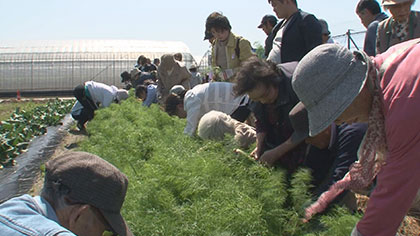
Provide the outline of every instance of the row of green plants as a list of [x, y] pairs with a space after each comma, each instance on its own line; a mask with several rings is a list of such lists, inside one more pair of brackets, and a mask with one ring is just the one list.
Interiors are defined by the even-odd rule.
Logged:
[[17, 108], [11, 115], [9, 119], [0, 122], [0, 169], [15, 164], [15, 158], [25, 151], [30, 141], [35, 137], [43, 134], [47, 131], [47, 127], [58, 125], [65, 115], [68, 114], [75, 100], [66, 100], [54, 99], [41, 106], [38, 106], [32, 109], [28, 110]]
[[89, 122], [87, 129], [90, 137], [80, 143], [79, 149], [96, 154], [112, 163], [129, 177], [129, 187], [123, 209], [123, 214], [135, 235], [220, 235], [224, 236], [243, 235], [300, 235], [349, 235], [356, 222], [360, 219], [360, 215], [353, 215], [343, 208], [333, 207], [325, 214], [316, 217], [308, 223], [302, 223], [303, 207], [309, 203], [311, 196], [308, 191], [311, 179], [310, 172], [302, 168], [291, 177], [283, 170], [266, 168], [252, 160], [232, 152], [236, 147], [230, 136], [222, 141], [207, 141], [183, 135], [185, 120], [169, 116], [154, 104], [147, 109], [132, 97], [119, 105], [115, 104], [105, 109], [98, 110], [93, 121]]

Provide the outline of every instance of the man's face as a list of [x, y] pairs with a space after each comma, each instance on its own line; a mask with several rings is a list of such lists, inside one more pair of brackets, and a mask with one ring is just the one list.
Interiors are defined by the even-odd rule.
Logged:
[[227, 40], [229, 36], [230, 32], [229, 30], [225, 29], [218, 29], [212, 28], [211, 31], [212, 35], [218, 40], [223, 42]]
[[365, 9], [363, 9], [363, 10], [357, 13], [360, 19], [362, 24], [363, 24], [365, 28], [368, 28], [369, 24], [373, 21], [374, 21], [375, 17], [369, 10]]
[[271, 32], [273, 28], [268, 22], [266, 22], [262, 25], [261, 29], [267, 34], [265, 35], [269, 35]]
[[[94, 207], [86, 204], [82, 205], [78, 204], [76, 205], [72, 205], [73, 209], [70, 214], [69, 227], [68, 227], [70, 231], [79, 236], [103, 236], [105, 231], [112, 232], [110, 225], [109, 225], [100, 211]], [[109, 236], [109, 234], [104, 234]], [[110, 235], [114, 235], [112, 233]]]
[[411, 9], [412, 1], [407, 1], [409, 2], [405, 2], [397, 4], [390, 6], [388, 6], [388, 8], [392, 16], [392, 18], [398, 22], [404, 22], [408, 20], [411, 12]]
[[271, 5], [273, 9], [273, 10], [276, 14], [279, 19], [283, 19], [288, 17], [288, 12], [285, 10], [287, 9], [286, 6], [288, 2], [288, 0], [282, 0], [284, 1], [277, 0], [273, 0], [271, 1]]

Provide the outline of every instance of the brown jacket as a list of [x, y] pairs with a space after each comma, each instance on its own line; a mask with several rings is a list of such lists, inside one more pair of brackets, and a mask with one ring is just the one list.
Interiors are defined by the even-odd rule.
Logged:
[[387, 49], [396, 44], [416, 38], [420, 38], [420, 12], [412, 11], [410, 16], [409, 23], [409, 34], [406, 39], [402, 41], [397, 38], [393, 33], [392, 29], [395, 24], [395, 20], [391, 17], [379, 23], [377, 30], [376, 50], [376, 54], [384, 53]]
[[157, 88], [158, 92], [161, 97], [161, 99], [165, 99], [169, 94], [170, 89], [175, 85], [182, 85], [186, 90], [190, 90], [190, 83], [191, 73], [187, 70], [186, 66], [182, 63], [175, 60], [174, 59], [172, 54], [166, 54], [161, 57], [161, 63], [158, 69], [158, 84]]

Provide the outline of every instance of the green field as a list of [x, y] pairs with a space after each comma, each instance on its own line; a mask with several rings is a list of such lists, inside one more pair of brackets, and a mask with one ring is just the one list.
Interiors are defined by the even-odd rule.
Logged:
[[27, 101], [18, 101], [14, 100], [12, 101], [8, 101], [0, 103], [0, 121], [2, 121], [8, 119], [13, 112], [18, 108], [24, 110], [29, 110], [33, 109], [33, 108], [47, 103], [47, 101], [35, 101], [31, 100]]
[[16, 164], [15, 159], [17, 157], [25, 151], [32, 139], [47, 132], [47, 127], [58, 125], [66, 114], [68, 114], [74, 102], [73, 100], [68, 100], [52, 99], [50, 100], [45, 100], [41, 103], [29, 102], [6, 103], [1, 105], [1, 109], [4, 119], [0, 120], [0, 170], [6, 166], [11, 166]]
[[309, 223], [303, 224], [301, 220], [304, 206], [309, 203], [310, 196], [308, 192], [310, 178], [308, 170], [300, 170], [291, 181], [287, 180], [284, 171], [279, 169], [269, 169], [245, 157], [233, 153], [235, 145], [228, 136], [223, 142], [205, 141], [182, 134], [186, 120], [170, 117], [155, 105], [148, 109], [144, 107], [132, 97], [120, 105], [114, 104], [110, 108], [98, 110], [94, 120], [87, 125], [89, 137], [80, 144], [80, 149], [97, 154], [115, 165], [128, 176], [130, 183], [123, 210], [123, 214], [135, 235], [297, 235], [349, 235], [361, 215], [352, 215], [342, 208], [333, 208], [325, 215], [317, 216]]

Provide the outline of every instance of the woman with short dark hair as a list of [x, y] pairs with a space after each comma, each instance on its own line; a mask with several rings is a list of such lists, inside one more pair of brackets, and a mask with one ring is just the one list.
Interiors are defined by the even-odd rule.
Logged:
[[239, 69], [240, 64], [249, 58], [254, 55], [250, 42], [246, 39], [231, 32], [232, 28], [227, 17], [218, 12], [214, 12], [209, 15], [206, 21], [206, 31], [211, 32], [215, 39], [212, 49], [212, 61], [211, 63], [214, 71], [214, 80], [219, 81], [231, 81], [235, 72]]
[[272, 163], [276, 162], [293, 173], [296, 168], [303, 160], [305, 148], [305, 144], [292, 142], [291, 137], [293, 133], [293, 129], [288, 114], [298, 101], [297, 97], [291, 87], [291, 76], [297, 63], [280, 64], [277, 66], [272, 63], [253, 57], [242, 65], [235, 78], [236, 83], [234, 90], [237, 95], [247, 94], [252, 101], [250, 107], [256, 118], [257, 145], [251, 155], [256, 159], [266, 163]]

